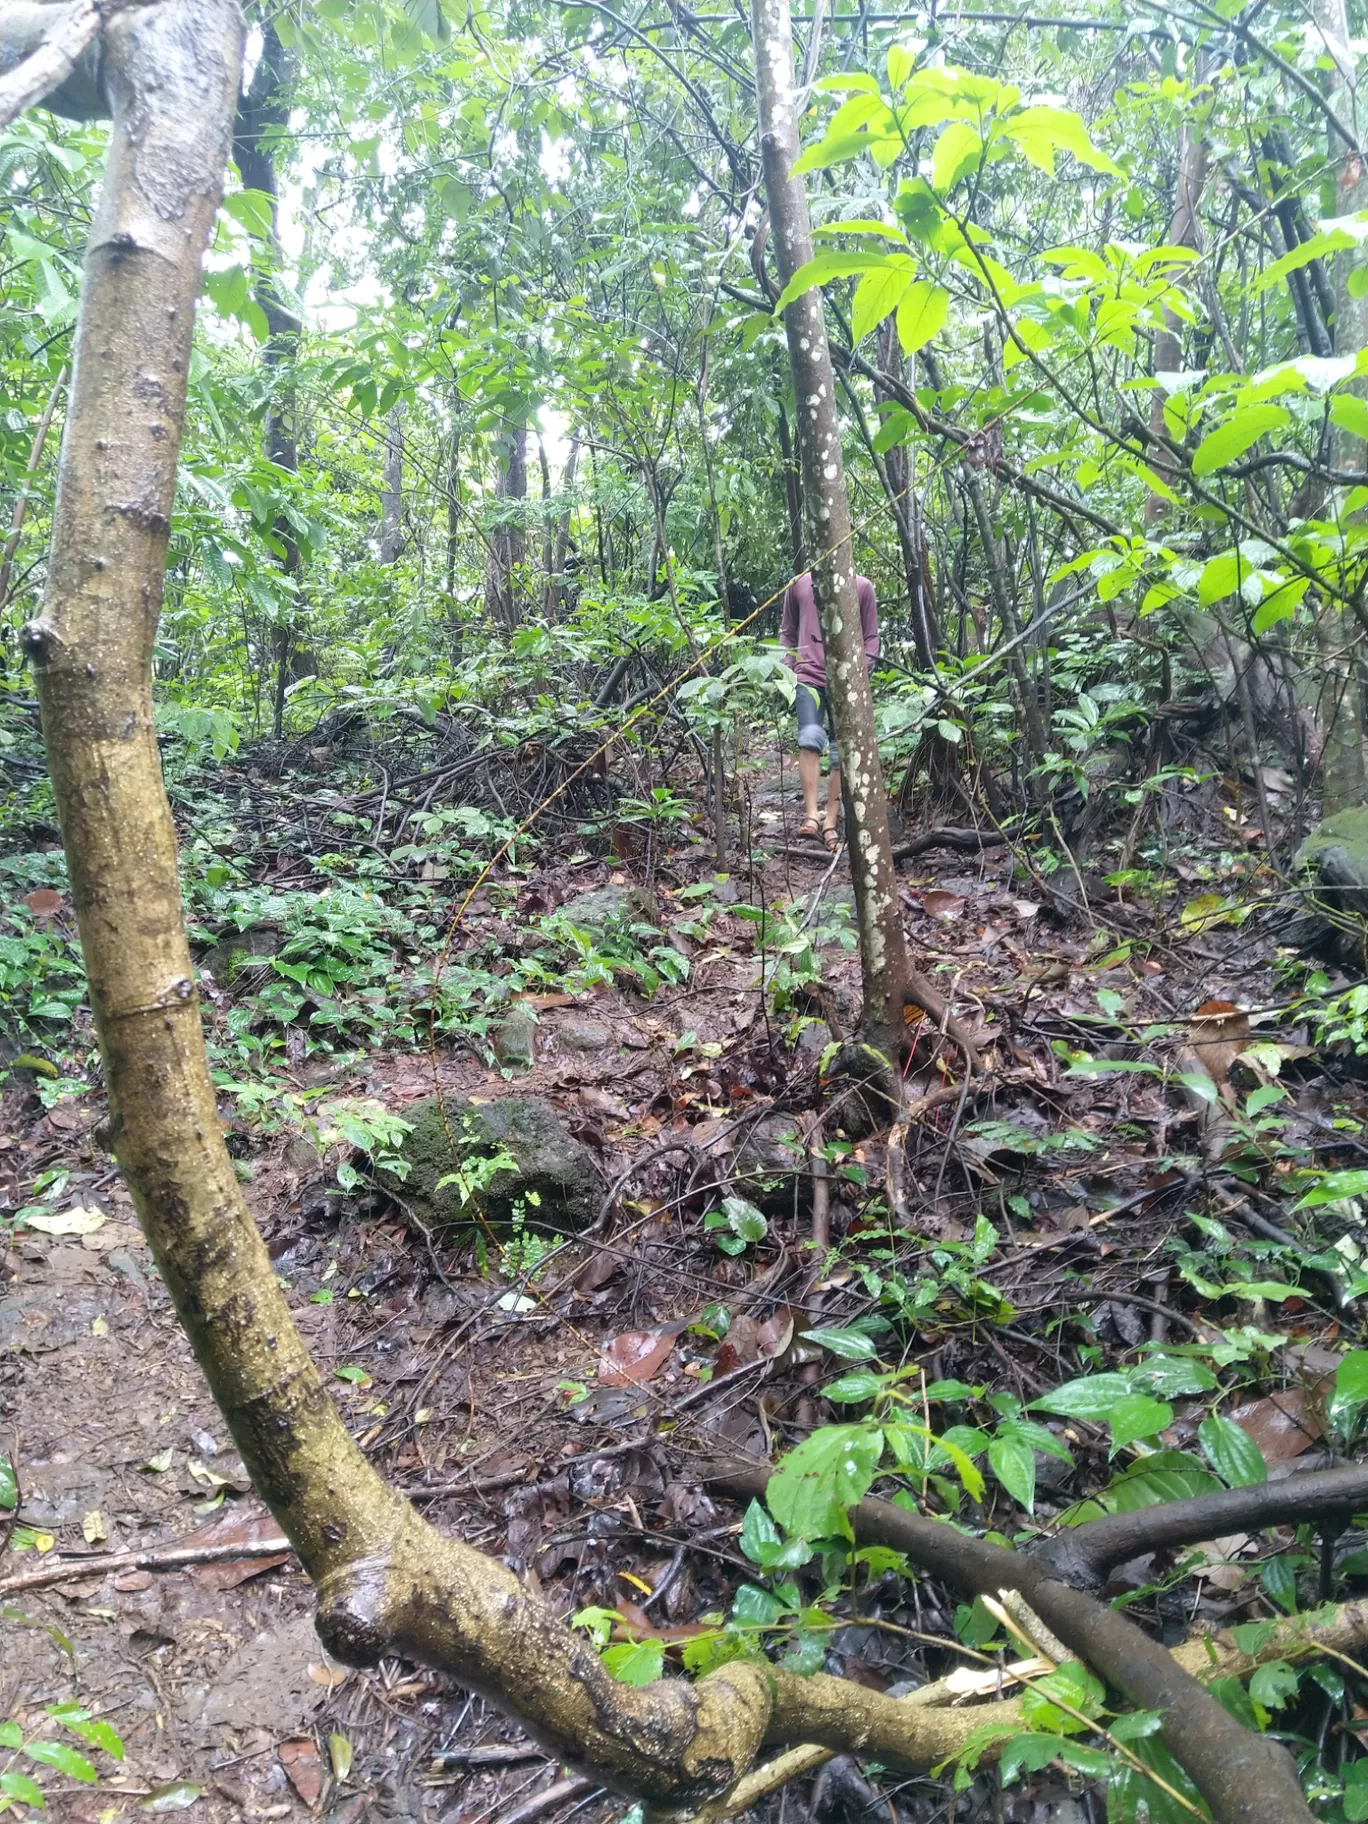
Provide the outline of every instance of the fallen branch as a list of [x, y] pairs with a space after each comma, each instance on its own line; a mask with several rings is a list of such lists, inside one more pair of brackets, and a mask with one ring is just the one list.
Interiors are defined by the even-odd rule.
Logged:
[[1001, 832], [946, 827], [933, 829], [911, 838], [894, 848], [893, 857], [895, 863], [916, 857], [933, 849], [941, 848], [970, 853], [1005, 846], [1007, 839]]
[[62, 1583], [133, 1570], [174, 1570], [200, 1565], [279, 1556], [293, 1551], [290, 1541], [280, 1535], [248, 1542], [226, 1542], [196, 1546], [175, 1546], [47, 1560], [33, 1569], [0, 1580], [0, 1597], [58, 1585]]
[[[906, 1512], [887, 1501], [867, 1497], [850, 1510], [856, 1540], [889, 1546], [962, 1589], [991, 1597], [1004, 1588], [1014, 1588], [1065, 1646], [1138, 1709], [1159, 1711], [1167, 1745], [1206, 1799], [1217, 1824], [1308, 1824], [1311, 1818], [1290, 1755], [1276, 1742], [1244, 1729], [1168, 1651], [1098, 1599], [1068, 1586], [1039, 1561], [958, 1532], [946, 1523]], [[771, 1471], [768, 1467], [733, 1462], [714, 1467], [708, 1477], [741, 1497], [763, 1498]]]
[[1110, 1568], [1146, 1553], [1281, 1524], [1342, 1520], [1357, 1512], [1368, 1512], [1368, 1465], [1358, 1465], [1235, 1488], [1136, 1511], [1114, 1514], [1060, 1532], [1034, 1549], [1031, 1556], [1054, 1575], [1080, 1591], [1100, 1590]]

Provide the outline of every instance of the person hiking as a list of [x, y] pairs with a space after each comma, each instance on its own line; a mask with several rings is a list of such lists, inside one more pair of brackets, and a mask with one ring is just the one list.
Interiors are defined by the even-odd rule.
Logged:
[[[823, 637], [810, 572], [791, 582], [785, 594], [781, 625], [781, 639], [787, 662], [797, 678], [795, 701], [798, 724], [799, 774], [805, 815], [797, 833], [801, 838], [822, 839], [830, 852], [837, 848], [837, 822], [840, 799], [841, 767], [827, 685]], [[869, 580], [860, 574], [855, 578], [867, 668], [879, 655], [876, 591]], [[831, 756], [825, 820], [819, 823], [819, 786], [822, 755]]]

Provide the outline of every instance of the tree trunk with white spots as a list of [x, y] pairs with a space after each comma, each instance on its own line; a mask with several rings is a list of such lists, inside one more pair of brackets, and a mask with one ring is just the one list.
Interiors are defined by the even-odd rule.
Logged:
[[[864, 992], [862, 1038], [890, 1059], [896, 1058], [904, 1030], [903, 1007], [912, 1002], [945, 1019], [942, 1000], [909, 966], [857, 596], [851, 522], [832, 367], [819, 288], [800, 295], [784, 312], [794, 389], [798, 439], [813, 558], [812, 573], [825, 644], [827, 679], [843, 773], [848, 843], [858, 925]], [[789, 0], [752, 0], [758, 109], [764, 175], [778, 274], [783, 287], [813, 255], [805, 186], [789, 174], [800, 153]], [[951, 1020], [946, 1028], [970, 1051], [963, 1032]]]

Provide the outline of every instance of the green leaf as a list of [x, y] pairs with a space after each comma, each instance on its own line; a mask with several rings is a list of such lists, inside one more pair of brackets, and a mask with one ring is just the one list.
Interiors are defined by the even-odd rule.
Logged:
[[947, 319], [951, 300], [949, 292], [942, 286], [919, 280], [907, 286], [898, 307], [896, 323], [903, 354], [915, 354], [938, 334]]
[[888, 258], [886, 254], [862, 250], [834, 250], [817, 254], [796, 271], [781, 293], [774, 307], [776, 317], [797, 298], [835, 279], [885, 267]]
[[1315, 1188], [1302, 1197], [1294, 1207], [1301, 1209], [1368, 1195], [1368, 1171], [1362, 1168], [1324, 1174]]
[[45, 1808], [46, 1801], [41, 1789], [31, 1778], [19, 1772], [11, 1771], [0, 1774], [0, 1796], [39, 1809]]
[[1031, 1410], [1042, 1410], [1061, 1416], [1091, 1421], [1105, 1420], [1118, 1403], [1132, 1394], [1132, 1384], [1130, 1376], [1116, 1373], [1104, 1373], [1079, 1378], [1065, 1384], [1031, 1403]]
[[1108, 1414], [1114, 1452], [1133, 1442], [1152, 1438], [1171, 1424], [1174, 1416], [1172, 1406], [1145, 1394], [1132, 1394], [1113, 1405]]
[[758, 1242], [764, 1239], [768, 1231], [767, 1219], [757, 1207], [744, 1198], [733, 1195], [723, 1197], [722, 1206], [729, 1227], [739, 1240], [750, 1243]]
[[266, 239], [271, 235], [273, 227], [273, 206], [271, 196], [259, 190], [246, 189], [224, 197], [222, 205], [225, 211], [257, 238]]
[[842, 1359], [855, 1360], [869, 1360], [877, 1357], [877, 1348], [872, 1338], [863, 1330], [852, 1328], [820, 1328], [803, 1333], [801, 1341], [814, 1343]]
[[96, 1768], [80, 1753], [61, 1742], [42, 1740], [28, 1743], [23, 1750], [27, 1758], [37, 1763], [49, 1766], [70, 1778], [86, 1784], [96, 1784], [99, 1777]]
[[1032, 1448], [1020, 1438], [1009, 1436], [993, 1438], [988, 1453], [989, 1464], [995, 1476], [1007, 1491], [1028, 1513], [1033, 1512], [1036, 1480], [1035, 1454]]
[[1095, 147], [1080, 116], [1071, 111], [1047, 106], [1030, 106], [998, 123], [997, 133], [1016, 142], [1027, 159], [1050, 176], [1054, 176], [1054, 154], [1056, 150], [1068, 152], [1087, 167], [1111, 175], [1120, 175], [1116, 163]]
[[202, 1788], [188, 1780], [178, 1779], [161, 1784], [139, 1802], [139, 1810], [150, 1813], [161, 1813], [190, 1808], [202, 1795]]
[[1368, 1350], [1350, 1350], [1341, 1360], [1336, 1372], [1333, 1405], [1335, 1409], [1356, 1408], [1368, 1401]]
[[964, 120], [951, 120], [940, 133], [932, 155], [931, 182], [935, 189], [942, 192], [949, 190], [964, 171], [977, 162], [982, 152], [982, 141], [974, 127]]
[[871, 270], [864, 275], [856, 289], [851, 309], [851, 333], [854, 345], [858, 345], [871, 330], [894, 310], [915, 276], [915, 265], [907, 255], [892, 255], [882, 270]]
[[769, 1481], [765, 1498], [772, 1514], [789, 1532], [807, 1539], [853, 1537], [845, 1511], [864, 1496], [873, 1481], [885, 1444], [880, 1428], [861, 1425], [840, 1425], [820, 1428], [788, 1454]]
[[1231, 418], [1204, 437], [1193, 458], [1192, 466], [1194, 475], [1202, 477], [1209, 475], [1237, 460], [1261, 437], [1290, 424], [1290, 414], [1285, 407], [1275, 404], [1252, 405], [1234, 413]]
[[602, 1663], [614, 1678], [625, 1685], [641, 1687], [654, 1683], [662, 1676], [664, 1660], [664, 1643], [656, 1638], [638, 1642], [617, 1644], [606, 1649], [602, 1655]]
[[17, 1479], [12, 1463], [6, 1455], [0, 1452], [0, 1511], [12, 1511], [17, 1507], [19, 1495]]
[[836, 1403], [856, 1403], [874, 1398], [887, 1384], [888, 1377], [869, 1371], [854, 1371], [839, 1378], [823, 1389], [824, 1397]]
[[1256, 1668], [1249, 1681], [1249, 1695], [1268, 1710], [1281, 1709], [1296, 1692], [1300, 1676], [1286, 1660], [1276, 1660]]
[[1133, 1382], [1137, 1390], [1165, 1398], [1215, 1390], [1218, 1384], [1215, 1376], [1204, 1364], [1189, 1357], [1156, 1354], [1146, 1358], [1133, 1375]]
[[760, 1501], [752, 1500], [747, 1510], [739, 1537], [739, 1544], [746, 1557], [755, 1563], [763, 1563], [766, 1549], [773, 1550], [778, 1548], [782, 1542], [781, 1533]]
[[1198, 1429], [1198, 1439], [1204, 1454], [1217, 1472], [1231, 1487], [1263, 1483], [1267, 1477], [1267, 1467], [1258, 1446], [1247, 1432], [1235, 1422], [1221, 1415], [1213, 1414], [1204, 1419]]
[[1355, 437], [1368, 440], [1368, 401], [1351, 394], [1342, 394], [1334, 397], [1330, 404], [1330, 416], [1335, 423]]

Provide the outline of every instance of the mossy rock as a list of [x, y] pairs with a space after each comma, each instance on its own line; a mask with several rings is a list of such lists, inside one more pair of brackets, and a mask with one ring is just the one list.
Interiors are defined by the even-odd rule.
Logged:
[[201, 958], [202, 966], [209, 969], [216, 983], [222, 988], [232, 987], [244, 975], [266, 964], [281, 950], [285, 941], [284, 934], [276, 928], [262, 926], [228, 934], [215, 943]]
[[579, 1232], [596, 1218], [605, 1188], [592, 1154], [568, 1132], [555, 1108], [543, 1097], [511, 1095], [480, 1103], [453, 1097], [445, 1098], [445, 1123], [437, 1097], [412, 1104], [405, 1116], [413, 1124], [401, 1150], [409, 1168], [406, 1179], [390, 1178], [387, 1185], [430, 1228], [470, 1227], [476, 1219], [470, 1202], [462, 1202], [460, 1185], [453, 1183], [438, 1188], [440, 1180], [455, 1174], [462, 1159], [489, 1159], [502, 1150], [515, 1162], [499, 1172], [477, 1198], [484, 1219], [497, 1226], [511, 1225], [517, 1205], [522, 1202], [529, 1225], [565, 1232]]
[[1363, 925], [1368, 922], [1368, 807], [1348, 807], [1325, 819], [1301, 845], [1296, 862], [1311, 875], [1315, 901], [1325, 916], [1301, 921], [1289, 937], [1296, 947], [1316, 952], [1348, 967], [1362, 964], [1364, 947]]
[[648, 925], [660, 930], [660, 911], [654, 896], [648, 889], [634, 885], [623, 884], [606, 886], [578, 895], [558, 907], [559, 914], [599, 944], [610, 935], [629, 935], [634, 925]]

